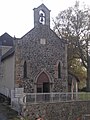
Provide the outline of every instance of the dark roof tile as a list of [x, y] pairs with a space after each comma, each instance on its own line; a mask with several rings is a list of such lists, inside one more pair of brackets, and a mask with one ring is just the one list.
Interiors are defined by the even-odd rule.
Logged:
[[4, 33], [4, 34], [0, 36], [0, 41], [1, 45], [6, 46], [13, 46], [13, 42], [14, 38], [9, 35], [8, 33]]
[[13, 55], [15, 51], [14, 47], [13, 47], [5, 53], [1, 58], [1, 62], [2, 61], [9, 57]]

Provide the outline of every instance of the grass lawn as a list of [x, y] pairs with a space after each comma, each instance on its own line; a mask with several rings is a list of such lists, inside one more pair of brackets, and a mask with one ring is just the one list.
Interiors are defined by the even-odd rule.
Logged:
[[90, 100], [90, 92], [80, 92], [78, 96], [79, 98], [79, 100]]

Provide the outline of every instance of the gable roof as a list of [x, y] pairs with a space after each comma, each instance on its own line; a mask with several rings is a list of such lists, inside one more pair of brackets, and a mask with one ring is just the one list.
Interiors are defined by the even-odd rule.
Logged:
[[49, 11], [52, 11], [50, 10], [42, 3], [39, 7], [32, 9], [34, 10], [35, 9], [44, 8]]
[[9, 35], [8, 33], [4, 33], [4, 34], [0, 36], [0, 41], [1, 45], [6, 46], [13, 46], [13, 42], [14, 38]]
[[44, 36], [43, 37], [47, 39], [47, 37], [51, 37], [51, 33], [52, 34], [63, 43], [66, 44], [67, 44], [66, 40], [59, 38], [57, 34], [47, 25], [44, 25], [40, 24], [38, 25], [32, 29], [23, 36], [20, 38], [18, 39], [22, 39], [26, 36], [32, 37], [32, 39], [34, 39], [38, 37], [42, 37], [42, 33]]
[[14, 47], [13, 47], [7, 51], [2, 57], [1, 55], [1, 61], [2, 61], [13, 55], [15, 51]]

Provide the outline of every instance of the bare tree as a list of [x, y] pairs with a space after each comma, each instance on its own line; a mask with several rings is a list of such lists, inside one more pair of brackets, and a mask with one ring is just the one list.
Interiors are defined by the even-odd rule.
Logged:
[[68, 45], [68, 67], [69, 71], [71, 67], [70, 64], [71, 60], [75, 59], [77, 59], [75, 60], [80, 59], [80, 62], [81, 60], [83, 66], [87, 69], [87, 90], [90, 91], [90, 58], [89, 54], [90, 56], [89, 49], [89, 44], [90, 36], [89, 38], [90, 28], [90, 9], [88, 8], [87, 8], [84, 4], [82, 9], [80, 9], [80, 7], [79, 2], [76, 1], [75, 5], [73, 6], [75, 7], [71, 7], [66, 10], [63, 11], [59, 13], [57, 17], [56, 16], [56, 20], [53, 20], [54, 24], [55, 24], [54, 26], [54, 30], [60, 38], [62, 38], [66, 40]]

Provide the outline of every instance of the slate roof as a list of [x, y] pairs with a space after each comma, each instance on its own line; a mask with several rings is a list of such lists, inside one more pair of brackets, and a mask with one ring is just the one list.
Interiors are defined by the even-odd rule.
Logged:
[[2, 57], [1, 55], [1, 61], [2, 61], [13, 55], [15, 51], [14, 47], [13, 47], [7, 51]]
[[3, 46], [13, 46], [13, 42], [14, 38], [7, 33], [4, 33], [4, 34], [0, 36], [0, 44]]

